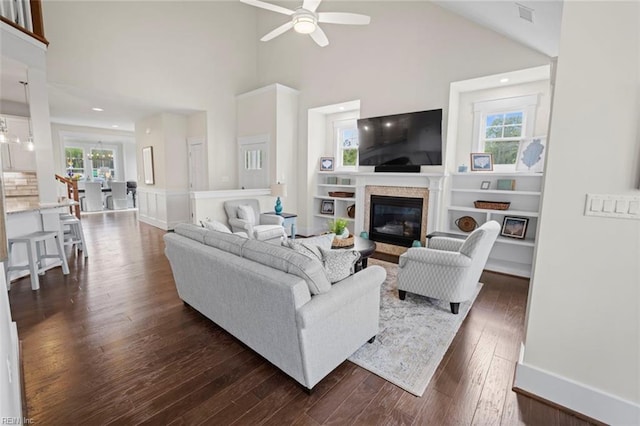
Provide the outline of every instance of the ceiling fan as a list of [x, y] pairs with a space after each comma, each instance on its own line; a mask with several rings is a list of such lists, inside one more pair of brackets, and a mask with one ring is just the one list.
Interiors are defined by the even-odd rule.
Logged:
[[268, 41], [293, 28], [297, 32], [303, 34], [308, 34], [319, 46], [324, 47], [329, 44], [328, 38], [318, 24], [321, 23], [355, 25], [366, 25], [370, 23], [370, 16], [352, 13], [328, 12], [315, 13], [321, 1], [322, 0], [304, 0], [302, 6], [295, 10], [291, 10], [283, 7], [257, 0], [239, 0], [242, 2], [254, 6], [275, 12], [291, 16], [291, 21], [284, 24], [270, 32], [261, 38], [261, 41]]

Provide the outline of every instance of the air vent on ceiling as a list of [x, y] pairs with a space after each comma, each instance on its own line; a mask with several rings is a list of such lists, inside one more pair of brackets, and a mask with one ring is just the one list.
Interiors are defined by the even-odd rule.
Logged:
[[516, 3], [516, 5], [518, 8], [519, 17], [531, 23], [533, 23], [533, 14], [534, 10], [520, 4]]

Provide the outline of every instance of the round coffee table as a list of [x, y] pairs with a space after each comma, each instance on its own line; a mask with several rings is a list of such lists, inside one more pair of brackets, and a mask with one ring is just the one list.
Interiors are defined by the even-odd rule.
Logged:
[[355, 266], [356, 271], [366, 268], [368, 263], [368, 258], [375, 252], [376, 248], [376, 242], [358, 236], [354, 236], [354, 245], [352, 249], [358, 251], [361, 256]]

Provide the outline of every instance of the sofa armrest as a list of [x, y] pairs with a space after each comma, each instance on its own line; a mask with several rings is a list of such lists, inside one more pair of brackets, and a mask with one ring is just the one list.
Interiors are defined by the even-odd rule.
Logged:
[[375, 297], [379, 294], [381, 285], [384, 281], [386, 277], [386, 271], [381, 266], [373, 265], [337, 283], [332, 286], [331, 290], [326, 293], [313, 296], [310, 301], [301, 307], [297, 313], [297, 319], [299, 326], [303, 329], [324, 321], [333, 313], [342, 309], [349, 309], [355, 299], [362, 297]]
[[409, 261], [415, 261], [427, 264], [455, 267], [469, 267], [473, 261], [468, 257], [458, 252], [454, 252], [441, 250], [436, 250], [429, 248], [409, 248], [405, 253], [400, 256], [399, 268], [405, 267]]
[[261, 213], [260, 216], [260, 224], [265, 225], [278, 225], [282, 226], [284, 222], [284, 218], [281, 216], [273, 214], [269, 214]]
[[248, 221], [242, 219], [236, 218], [230, 218], [229, 220], [229, 224], [231, 225], [233, 233], [234, 232], [245, 232], [250, 235], [251, 235], [251, 230], [252, 226], [250, 225]]
[[461, 246], [462, 246], [466, 240], [447, 237], [432, 237], [428, 243], [428, 248], [432, 249], [450, 251], [459, 251]]

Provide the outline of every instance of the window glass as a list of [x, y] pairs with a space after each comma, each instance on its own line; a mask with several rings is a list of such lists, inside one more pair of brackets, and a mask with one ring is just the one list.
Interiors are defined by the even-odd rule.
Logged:
[[494, 164], [516, 164], [519, 141], [523, 134], [523, 125], [524, 111], [513, 111], [503, 113], [492, 113], [487, 115], [484, 121], [485, 126], [484, 135], [484, 152], [493, 154], [493, 160]]
[[92, 178], [100, 180], [107, 180], [113, 177], [115, 173], [114, 166], [114, 154], [113, 150], [107, 149], [91, 149], [90, 155], [92, 162]]
[[341, 153], [340, 157], [342, 160], [342, 166], [351, 167], [357, 166], [358, 162], [358, 132], [357, 128], [350, 127], [348, 128], [340, 128], [338, 132], [338, 146]]
[[84, 174], [84, 150], [81, 148], [70, 147], [66, 147], [65, 150], [66, 166], [67, 174], [70, 178], [75, 176], [82, 177]]

